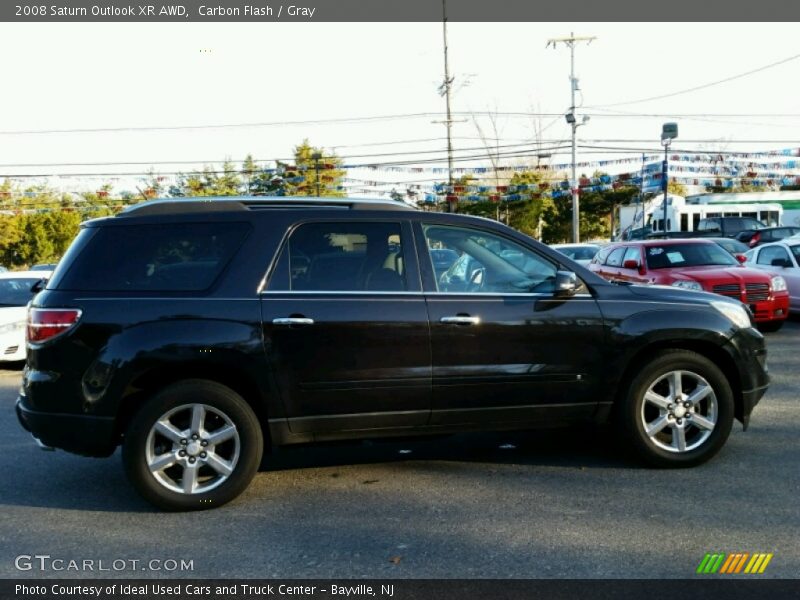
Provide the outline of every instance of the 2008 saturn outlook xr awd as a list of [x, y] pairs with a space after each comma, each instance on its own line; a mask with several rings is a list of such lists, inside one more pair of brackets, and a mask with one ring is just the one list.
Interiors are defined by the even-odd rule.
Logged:
[[[27, 327], [28, 355], [17, 411], [20, 421], [42, 445], [90, 456], [108, 456], [121, 444], [124, 467], [133, 486], [149, 501], [167, 510], [201, 509], [221, 505], [240, 494], [257, 472], [265, 447], [329, 440], [450, 433], [468, 430], [500, 430], [611, 421], [639, 458], [658, 467], [693, 466], [708, 460], [725, 444], [735, 418], [745, 426], [768, 385], [765, 344], [748, 311], [739, 301], [701, 292], [607, 282], [561, 254], [499, 223], [466, 216], [416, 211], [396, 202], [347, 199], [236, 198], [154, 201], [135, 206], [117, 216], [87, 222], [45, 286], [30, 304]], [[438, 249], [459, 256], [446, 271], [437, 273], [430, 255]]]

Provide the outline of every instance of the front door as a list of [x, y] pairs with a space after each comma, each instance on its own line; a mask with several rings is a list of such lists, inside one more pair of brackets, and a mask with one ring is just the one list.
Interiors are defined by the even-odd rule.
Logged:
[[[555, 298], [554, 283], [558, 267], [556, 262], [531, 248], [496, 232], [485, 229], [428, 223], [415, 225], [431, 326], [431, 341], [433, 365], [433, 398], [431, 424], [528, 422], [568, 420], [593, 415], [603, 392], [599, 387], [603, 365], [603, 320], [597, 304], [587, 289], [568, 299]], [[428, 254], [437, 249], [451, 249], [460, 256], [448, 271], [436, 278]]]
[[421, 290], [409, 223], [401, 222], [355, 220], [351, 222], [307, 222], [295, 227], [284, 246], [261, 300], [264, 342], [278, 392], [282, 398], [292, 433], [326, 432], [424, 425], [429, 417], [431, 392], [431, 360], [427, 310]]

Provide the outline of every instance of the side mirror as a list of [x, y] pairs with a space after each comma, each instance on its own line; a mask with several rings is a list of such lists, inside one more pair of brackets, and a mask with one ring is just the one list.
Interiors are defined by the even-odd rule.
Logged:
[[776, 258], [771, 261], [771, 266], [776, 267], [781, 267], [786, 268], [790, 266], [791, 266], [791, 264], [789, 260], [784, 258]]
[[640, 275], [645, 275], [645, 270], [643, 265], [638, 262], [640, 261], [633, 259], [628, 259], [623, 262], [623, 269], [637, 270]]
[[32, 285], [31, 290], [32, 293], [36, 294], [45, 289], [47, 283], [47, 279], [41, 279]]
[[743, 264], [747, 261], [747, 257], [743, 254], [735, 254], [734, 256], [739, 263]]
[[567, 298], [573, 296], [577, 292], [578, 286], [578, 281], [577, 276], [574, 272], [566, 271], [558, 271], [556, 275], [555, 284], [555, 296], [561, 298]]

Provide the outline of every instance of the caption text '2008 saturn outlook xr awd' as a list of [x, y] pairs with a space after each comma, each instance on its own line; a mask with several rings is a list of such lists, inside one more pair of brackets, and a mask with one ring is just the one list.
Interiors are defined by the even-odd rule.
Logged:
[[146, 499], [165, 509], [199, 509], [222, 505], [243, 491], [258, 469], [265, 447], [318, 441], [612, 422], [640, 459], [656, 466], [693, 466], [710, 458], [724, 445], [735, 418], [745, 425], [768, 384], [764, 341], [741, 302], [706, 293], [607, 282], [557, 252], [505, 226], [483, 219], [413, 210], [399, 203], [350, 199], [233, 198], [229, 199], [157, 201], [140, 204], [117, 216], [86, 222], [46, 286], [31, 302], [28, 319], [28, 355], [17, 412], [22, 423], [42, 445], [90, 456], [108, 456], [121, 444], [124, 467], [131, 482]]

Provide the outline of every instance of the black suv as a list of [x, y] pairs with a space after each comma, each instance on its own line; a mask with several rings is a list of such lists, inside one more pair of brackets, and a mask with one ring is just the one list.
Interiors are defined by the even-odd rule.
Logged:
[[[165, 509], [201, 509], [221, 505], [240, 494], [258, 470], [265, 446], [333, 440], [612, 422], [641, 458], [656, 466], [692, 466], [711, 458], [725, 443], [735, 417], [745, 425], [768, 384], [764, 341], [742, 304], [720, 296], [680, 290], [608, 283], [554, 250], [496, 222], [472, 217], [416, 211], [398, 203], [362, 200], [237, 198], [231, 199], [150, 201], [116, 216], [87, 222], [28, 312], [28, 362], [16, 412], [41, 445], [92, 456], [109, 456], [120, 443], [125, 470], [138, 492]], [[432, 250], [451, 250], [463, 267], [437, 276]]]

